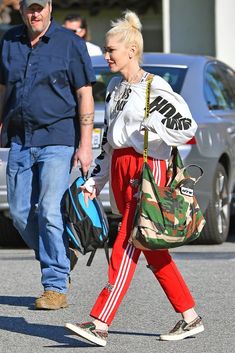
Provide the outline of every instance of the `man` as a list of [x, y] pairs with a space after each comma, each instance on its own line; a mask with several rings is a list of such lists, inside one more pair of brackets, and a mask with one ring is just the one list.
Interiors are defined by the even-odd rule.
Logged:
[[86, 41], [87, 49], [90, 56], [102, 55], [102, 51], [100, 47], [88, 41], [89, 36], [88, 32], [88, 28], [86, 20], [79, 15], [77, 14], [72, 14], [67, 16], [64, 20], [64, 27], [71, 30]]
[[[41, 273], [41, 279], [44, 291], [41, 297], [36, 300], [35, 309], [59, 309], [67, 306], [67, 291], [70, 268], [68, 241], [64, 231], [61, 202], [63, 195], [69, 184], [69, 174], [72, 165], [76, 166], [79, 160], [83, 171], [86, 174], [92, 161], [92, 133], [94, 113], [94, 104], [91, 84], [95, 82], [95, 78], [85, 43], [71, 32], [66, 30], [51, 18], [52, 6], [51, 0], [22, 0], [20, 4], [20, 10], [24, 23], [9, 30], [1, 41], [0, 52], [0, 100], [2, 112], [2, 142], [4, 146], [10, 141], [10, 147], [7, 171], [8, 198], [11, 214], [14, 224], [29, 247], [35, 250], [36, 259], [40, 261]], [[78, 142], [78, 129], [81, 137]]]

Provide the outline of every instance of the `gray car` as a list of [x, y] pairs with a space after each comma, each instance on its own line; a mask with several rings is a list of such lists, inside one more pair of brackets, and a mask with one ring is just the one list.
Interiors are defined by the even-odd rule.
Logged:
[[[207, 222], [202, 234], [199, 239], [200, 243], [221, 243], [225, 241], [228, 235], [231, 211], [234, 205], [233, 194], [235, 179], [235, 78], [234, 71], [228, 66], [212, 57], [170, 54], [145, 53], [143, 59], [143, 68], [147, 71], [162, 76], [172, 86], [173, 90], [182, 95], [188, 104], [193, 115], [198, 124], [198, 128], [195, 138], [179, 148], [185, 164], [199, 164], [205, 172], [196, 187], [196, 193], [200, 206], [204, 213]], [[103, 129], [105, 91], [108, 83], [113, 74], [109, 70], [106, 62], [102, 56], [92, 58], [94, 68], [96, 73], [97, 81], [94, 87], [94, 95], [96, 104], [95, 115], [95, 126], [93, 136], [93, 143], [94, 159], [100, 152]], [[7, 212], [5, 177], [5, 164], [7, 156], [7, 150], [1, 149], [0, 157], [3, 161], [0, 167], [0, 210]], [[101, 195], [106, 211], [110, 214], [109, 192], [107, 184]], [[71, 181], [79, 174], [76, 169], [72, 174]], [[3, 233], [3, 224], [0, 230], [0, 238]], [[4, 224], [4, 218], [0, 219]]]

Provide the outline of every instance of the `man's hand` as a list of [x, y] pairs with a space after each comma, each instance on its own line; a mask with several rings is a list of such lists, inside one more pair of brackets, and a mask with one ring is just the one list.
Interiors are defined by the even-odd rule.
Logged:
[[80, 162], [81, 168], [84, 175], [87, 175], [89, 171], [90, 166], [92, 162], [92, 147], [93, 146], [89, 145], [84, 146], [80, 145], [78, 149], [75, 152], [73, 159], [73, 167], [77, 167], [79, 160]]

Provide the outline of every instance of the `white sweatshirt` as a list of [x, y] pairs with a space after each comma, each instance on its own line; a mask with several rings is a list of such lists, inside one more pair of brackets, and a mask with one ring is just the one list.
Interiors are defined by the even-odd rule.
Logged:
[[118, 77], [114, 77], [110, 82], [107, 88], [105, 110], [105, 128], [102, 145], [102, 154], [96, 158], [96, 167], [93, 172], [86, 185], [88, 188], [94, 186], [100, 191], [109, 179], [110, 163], [113, 149], [132, 147], [139, 153], [143, 154], [144, 133], [143, 128], [149, 129], [149, 138], [148, 155], [156, 159], [161, 159], [168, 160], [172, 146], [176, 146], [184, 144], [192, 138], [195, 134], [197, 126], [184, 99], [178, 94], [174, 92], [169, 84], [159, 76], [154, 76], [151, 86], [150, 99], [150, 114], [148, 118], [144, 120], [144, 116], [146, 101], [146, 95], [147, 81], [145, 80], [138, 83], [130, 85]]

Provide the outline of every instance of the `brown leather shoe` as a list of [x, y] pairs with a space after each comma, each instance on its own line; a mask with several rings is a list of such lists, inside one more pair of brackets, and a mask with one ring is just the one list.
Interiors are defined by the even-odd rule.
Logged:
[[40, 296], [42, 297], [37, 298], [35, 302], [35, 309], [48, 310], [56, 310], [61, 308], [65, 308], [68, 306], [66, 294], [61, 293], [54, 291], [48, 290], [50, 291], [46, 291]]

